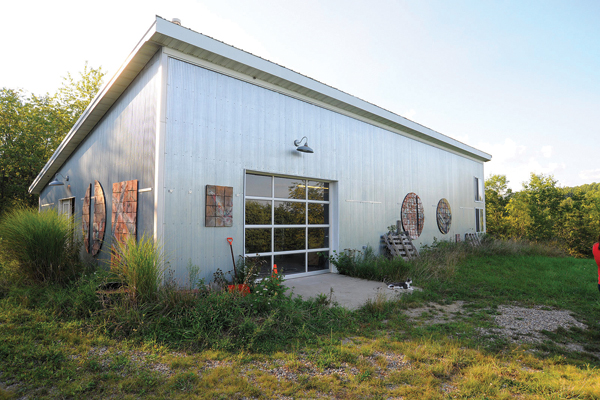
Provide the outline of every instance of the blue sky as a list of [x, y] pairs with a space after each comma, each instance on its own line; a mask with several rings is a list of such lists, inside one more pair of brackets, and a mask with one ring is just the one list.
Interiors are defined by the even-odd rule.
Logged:
[[485, 165], [485, 174], [506, 174], [513, 189], [519, 189], [531, 172], [553, 174], [562, 186], [569, 186], [600, 181], [600, 168], [595, 143], [600, 144], [600, 7], [600, 1], [483, 1], [417, 0], [409, 1], [317, 1], [311, 0], [203, 1], [179, 0], [115, 1], [92, 2], [59, 0], [51, 1], [24, 1], [0, 4], [0, 13], [5, 17], [0, 27], [3, 38], [4, 62], [0, 64], [0, 87], [24, 88], [34, 93], [55, 92], [66, 72], [77, 73], [87, 60], [94, 67], [101, 66], [112, 76], [158, 14], [167, 19], [178, 17], [184, 26], [236, 46], [380, 106], [493, 155], [493, 160]]

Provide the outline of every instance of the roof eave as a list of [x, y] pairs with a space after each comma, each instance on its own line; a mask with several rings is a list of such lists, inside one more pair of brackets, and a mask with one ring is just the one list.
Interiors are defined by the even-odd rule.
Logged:
[[375, 105], [289, 69], [189, 29], [172, 23], [159, 17], [157, 21], [157, 34], [154, 39], [159, 44], [208, 61], [233, 70], [240, 70], [240, 65], [251, 70], [244, 73], [254, 76], [260, 75], [260, 79], [279, 86], [299, 92], [305, 97], [311, 97], [321, 102], [332, 104], [332, 106], [393, 127], [402, 127], [404, 131], [421, 140], [447, 148], [483, 162], [491, 161], [491, 155], [456, 140]]
[[160, 46], [150, 40], [156, 32], [156, 22], [151, 26], [119, 69], [108, 83], [102, 87], [79, 118], [29, 187], [29, 192], [33, 194], [39, 194], [45, 186], [74, 151], [113, 105], [160, 47]]
[[491, 155], [481, 151], [389, 111], [339, 90], [281, 66], [194, 31], [177, 25], [157, 16], [155, 21], [114, 76], [99, 92], [89, 105], [43, 168], [29, 188], [30, 193], [39, 194], [54, 175], [122, 94], [154, 54], [163, 46], [175, 49], [209, 61], [233, 70], [245, 69], [260, 75], [261, 79], [286, 89], [301, 92], [302, 96], [312, 98], [348, 112], [401, 130], [422, 141], [431, 143], [484, 162], [491, 160]]

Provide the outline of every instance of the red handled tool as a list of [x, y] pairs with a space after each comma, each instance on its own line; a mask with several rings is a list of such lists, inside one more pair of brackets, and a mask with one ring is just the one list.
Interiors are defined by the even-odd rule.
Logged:
[[233, 265], [234, 271], [234, 285], [237, 279], [237, 273], [233, 251], [232, 245], [233, 241], [233, 238], [229, 237], [228, 239], [227, 237], [227, 242], [229, 243], [230, 247]]

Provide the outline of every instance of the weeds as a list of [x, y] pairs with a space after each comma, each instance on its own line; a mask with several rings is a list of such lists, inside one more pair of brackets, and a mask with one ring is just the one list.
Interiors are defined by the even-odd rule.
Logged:
[[335, 265], [339, 273], [360, 278], [385, 282], [403, 281], [410, 277], [415, 281], [435, 281], [440, 282], [447, 281], [455, 276], [457, 267], [470, 258], [478, 258], [492, 256], [529, 256], [564, 257], [565, 253], [557, 246], [524, 241], [508, 240], [498, 240], [487, 236], [482, 240], [482, 245], [476, 247], [466, 242], [451, 242], [434, 240], [434, 244], [421, 248], [420, 256], [405, 262], [401, 257], [390, 258], [383, 255], [376, 255], [371, 247], [367, 247], [363, 253], [355, 250], [342, 253], [335, 253], [329, 257], [330, 262]]
[[40, 212], [36, 209], [28, 208], [17, 208], [4, 215], [0, 223], [0, 264], [5, 279], [14, 279], [19, 280], [23, 277], [28, 281], [34, 283], [65, 283], [75, 279], [84, 267], [79, 259], [80, 242], [75, 238], [74, 227], [74, 221], [58, 214], [54, 209]]
[[[189, 281], [183, 290], [167, 274], [156, 295], [143, 302], [115, 301], [102, 308], [95, 293], [100, 284], [109, 280], [109, 273], [89, 274], [61, 285], [10, 286], [0, 300], [0, 365], [2, 383], [12, 387], [14, 397], [49, 398], [188, 398], [299, 397], [370, 398], [446, 398], [450, 397], [527, 398], [597, 398], [600, 394], [594, 356], [569, 352], [547, 340], [540, 349], [547, 352], [539, 356], [532, 347], [518, 348], [500, 338], [484, 343], [478, 328], [492, 324], [495, 306], [512, 301], [570, 309], [591, 327], [596, 325], [600, 309], [594, 278], [595, 270], [584, 260], [546, 257], [537, 254], [558, 254], [541, 247], [519, 243], [499, 243], [486, 240], [481, 248], [444, 243], [423, 250], [421, 262], [391, 264], [367, 252], [354, 260], [354, 271], [399, 281], [411, 275], [424, 290], [390, 303], [380, 297], [354, 312], [335, 306], [326, 295], [313, 299], [290, 298], [278, 274], [257, 282], [252, 293], [244, 297], [222, 290], [208, 290], [197, 276], [198, 268], [189, 263]], [[422, 318], [409, 320], [402, 309], [428, 302], [451, 303], [458, 299], [466, 301], [462, 314], [455, 321], [428, 326]], [[587, 350], [597, 352], [600, 337], [594, 329], [561, 330], [547, 336], [558, 343], [584, 343]], [[368, 266], [364, 259], [376, 260], [375, 266]]]
[[153, 239], [145, 236], [138, 241], [131, 237], [124, 243], [114, 240], [116, 244], [112, 249], [113, 253], [110, 263], [110, 269], [123, 283], [127, 285], [131, 299], [135, 302], [145, 303], [153, 301], [157, 298], [160, 286], [162, 281], [165, 268], [161, 248], [155, 243]]
[[372, 248], [368, 246], [363, 253], [359, 251], [350, 251], [346, 253], [335, 253], [328, 258], [330, 262], [335, 265], [339, 273], [350, 276], [366, 279], [386, 282], [393, 281], [398, 281], [406, 278], [410, 271], [410, 267], [403, 259], [399, 257], [391, 259], [383, 256], [379, 256], [375, 254]]

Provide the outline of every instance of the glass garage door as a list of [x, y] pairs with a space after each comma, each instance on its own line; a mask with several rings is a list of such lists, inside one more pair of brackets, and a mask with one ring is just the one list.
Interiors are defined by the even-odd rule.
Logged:
[[246, 173], [245, 192], [245, 256], [256, 258], [262, 261], [261, 275], [270, 275], [273, 264], [277, 264], [278, 272], [288, 275], [329, 271], [328, 259], [330, 247], [330, 219], [329, 182], [300, 178], [294, 178]]

